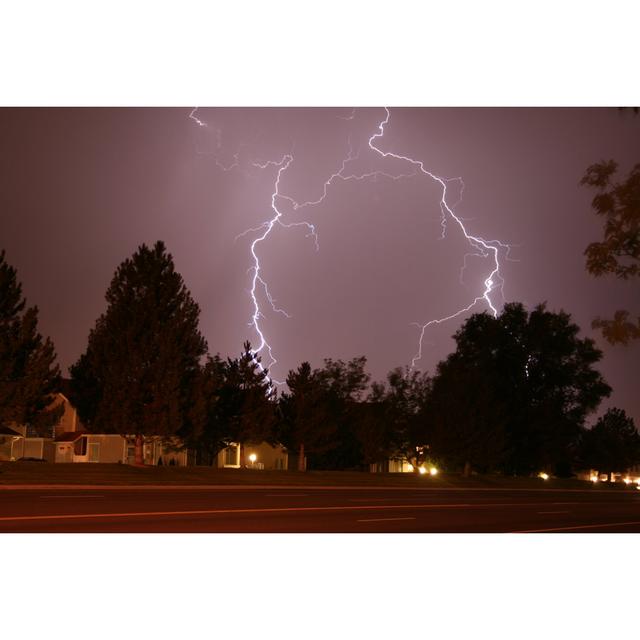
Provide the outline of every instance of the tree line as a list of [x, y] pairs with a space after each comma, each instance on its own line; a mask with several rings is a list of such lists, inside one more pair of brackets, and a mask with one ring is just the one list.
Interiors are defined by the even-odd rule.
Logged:
[[[161, 436], [195, 452], [197, 464], [212, 465], [218, 453], [231, 443], [279, 443], [290, 451], [290, 468], [361, 469], [394, 457], [407, 459], [416, 469], [428, 463], [450, 471], [527, 475], [543, 470], [566, 477], [581, 467], [604, 471], [624, 470], [640, 462], [640, 437], [632, 420], [620, 409], [611, 409], [590, 429], [584, 425], [611, 391], [596, 366], [603, 355], [591, 339], [580, 337], [579, 328], [564, 311], [552, 312], [542, 303], [529, 312], [521, 303], [507, 303], [498, 318], [486, 313], [472, 314], [454, 335], [456, 349], [430, 374], [402, 367], [391, 370], [384, 381], [374, 383], [366, 370], [366, 358], [326, 359], [319, 368], [305, 362], [288, 373], [285, 389], [277, 389], [248, 341], [236, 358], [212, 356], [198, 326], [200, 312], [162, 241], [151, 247], [143, 245], [117, 268], [106, 294], [107, 307], [90, 332], [85, 351], [70, 368], [72, 400], [89, 431], [135, 435], [136, 462], [141, 463], [144, 437]], [[52, 342], [37, 333], [37, 307], [27, 309], [15, 271], [6, 261], [0, 253], [0, 424], [24, 423], [48, 436], [60, 413], [50, 408], [51, 395], [61, 383]]]

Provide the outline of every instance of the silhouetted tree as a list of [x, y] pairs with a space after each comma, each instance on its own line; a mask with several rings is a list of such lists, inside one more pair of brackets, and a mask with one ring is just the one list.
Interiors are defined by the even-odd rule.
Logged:
[[56, 356], [52, 341], [48, 338], [44, 339], [37, 330], [38, 316], [38, 307], [26, 308], [26, 301], [22, 295], [22, 288], [17, 279], [16, 270], [6, 262], [4, 250], [0, 254], [0, 424], [27, 425], [42, 435], [50, 435], [50, 429], [59, 420], [63, 407], [50, 408], [54, 392], [59, 388], [60, 372], [55, 362]]
[[327, 390], [318, 370], [312, 370], [309, 362], [303, 362], [296, 371], [290, 370], [286, 380], [288, 389], [282, 394], [279, 402], [280, 414], [280, 424], [279, 433], [281, 442], [292, 452], [297, 453], [297, 469], [301, 471], [305, 470], [305, 458], [307, 454], [322, 454], [337, 447], [337, 426], [332, 413], [329, 409]]
[[313, 370], [307, 361], [294, 371], [290, 371], [287, 380], [288, 390], [280, 397], [280, 438], [283, 444], [298, 455], [298, 468], [303, 469], [305, 456], [311, 467], [318, 469], [341, 469], [357, 467], [363, 465], [363, 454], [357, 437], [355, 424], [360, 417], [360, 404], [369, 381], [369, 377], [365, 370], [366, 358], [360, 357], [348, 361], [325, 359], [323, 368]]
[[[620, 181], [614, 180], [619, 165], [613, 160], [596, 163], [590, 166], [581, 180], [580, 184], [595, 188], [597, 192], [592, 201], [592, 206], [596, 213], [604, 219], [603, 241], [591, 243], [584, 252], [587, 257], [587, 269], [594, 276], [612, 275], [623, 280], [640, 278], [640, 163], [634, 166], [627, 177]], [[611, 344], [626, 344], [640, 338], [640, 316], [633, 318], [628, 310], [617, 310], [612, 319], [595, 318], [593, 327], [601, 330], [604, 337]], [[638, 114], [638, 109], [634, 108], [634, 113]]]
[[191, 430], [190, 419], [194, 384], [198, 376], [201, 357], [206, 353], [206, 342], [198, 330], [199, 308], [192, 298], [163, 243], [158, 241], [152, 249], [142, 244], [133, 256], [119, 266], [106, 293], [107, 309], [98, 319], [90, 334], [86, 351], [71, 369], [73, 391], [81, 418], [90, 430], [135, 435], [135, 463], [143, 464], [143, 439], [145, 435], [174, 436], [187, 436]]
[[363, 463], [368, 464], [383, 462], [397, 453], [393, 435], [393, 426], [388, 418], [387, 406], [385, 402], [386, 388], [384, 384], [374, 382], [365, 401], [358, 404], [354, 409], [355, 416], [354, 429], [362, 453]]
[[362, 356], [353, 358], [347, 362], [341, 360], [325, 359], [322, 368], [317, 371], [318, 379], [324, 391], [324, 410], [329, 420], [336, 428], [336, 446], [331, 450], [311, 456], [311, 460], [315, 468], [334, 469], [352, 469], [361, 467], [363, 463], [362, 451], [357, 438], [355, 426], [360, 414], [360, 409], [370, 378], [366, 370], [366, 358]]
[[248, 340], [239, 359], [227, 361], [225, 384], [229, 397], [230, 414], [232, 418], [231, 435], [233, 441], [240, 443], [259, 443], [264, 442], [275, 443], [275, 424], [276, 420], [275, 391], [268, 376], [268, 371], [262, 367], [260, 357], [253, 351]]
[[640, 463], [640, 435], [635, 426], [633, 419], [627, 416], [624, 410], [614, 408], [608, 410], [591, 429], [585, 430], [582, 437], [580, 449], [580, 458], [584, 467], [594, 469], [602, 473], [623, 472]]
[[438, 456], [446, 461], [448, 467], [454, 469], [464, 469], [464, 475], [468, 476], [474, 468], [482, 472], [489, 472], [501, 468], [505, 458], [506, 436], [506, 408], [498, 386], [492, 376], [487, 374], [480, 362], [463, 362], [455, 358], [450, 358], [438, 364], [437, 374], [434, 379], [428, 410], [432, 425], [431, 445]]
[[[529, 314], [520, 303], [509, 303], [497, 319], [486, 313], [472, 315], [454, 337], [458, 348], [439, 367], [439, 374], [434, 381], [434, 395], [438, 398], [439, 442], [446, 442], [448, 436], [441, 432], [455, 421], [444, 417], [448, 411], [458, 416], [459, 424], [454, 428], [465, 432], [457, 435], [463, 448], [468, 447], [467, 454], [482, 454], [484, 465], [493, 466], [503, 449], [500, 467], [508, 473], [526, 474], [544, 467], [566, 469], [571, 461], [573, 450], [586, 416], [596, 409], [602, 399], [610, 393], [610, 389], [594, 366], [603, 356], [591, 340], [578, 338], [579, 328], [566, 312], [550, 313], [544, 305], [539, 305]], [[449, 377], [451, 383], [441, 386], [440, 375]]]
[[217, 354], [213, 357], [208, 357], [205, 364], [198, 373], [194, 381], [193, 394], [194, 400], [191, 409], [190, 418], [192, 429], [188, 436], [189, 447], [195, 450], [197, 463], [210, 465], [214, 464], [218, 452], [228, 445], [231, 441], [232, 425], [228, 410], [230, 390], [226, 384], [228, 367], [226, 362]]
[[373, 385], [369, 400], [379, 404], [382, 411], [382, 449], [386, 453], [385, 457], [396, 455], [404, 456], [413, 466], [416, 471], [430, 455], [430, 432], [427, 411], [432, 381], [428, 374], [414, 370], [395, 368], [387, 376], [386, 384]]

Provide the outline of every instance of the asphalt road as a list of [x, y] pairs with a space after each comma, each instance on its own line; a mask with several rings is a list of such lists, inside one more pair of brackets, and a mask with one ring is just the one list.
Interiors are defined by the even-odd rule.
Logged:
[[617, 490], [591, 488], [584, 490], [452, 489], [421, 489], [334, 487], [313, 487], [68, 487], [0, 488], [0, 532], [233, 532], [313, 533], [504, 532], [566, 532], [571, 533], [640, 532], [640, 492], [632, 488]]

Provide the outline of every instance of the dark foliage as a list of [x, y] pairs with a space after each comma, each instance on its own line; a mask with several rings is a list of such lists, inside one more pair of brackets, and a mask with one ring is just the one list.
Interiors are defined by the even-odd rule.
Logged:
[[[604, 219], [603, 237], [601, 241], [591, 243], [585, 251], [588, 271], [595, 276], [611, 275], [624, 280], [637, 279], [640, 275], [640, 164], [635, 165], [626, 178], [620, 181], [614, 180], [619, 166], [613, 159], [590, 165], [580, 183], [597, 190], [592, 202], [592, 206], [597, 215]], [[601, 330], [604, 337], [611, 344], [626, 344], [640, 338], [640, 317], [632, 318], [628, 310], [618, 310], [611, 319], [596, 318], [593, 323], [593, 327]]]
[[434, 446], [442, 448], [442, 454], [459, 465], [463, 459], [484, 469], [495, 468], [511, 474], [527, 474], [542, 468], [564, 468], [572, 458], [584, 419], [611, 390], [594, 366], [602, 357], [592, 340], [578, 338], [579, 329], [565, 312], [553, 313], [540, 304], [529, 314], [520, 303], [506, 304], [502, 314], [496, 318], [485, 313], [472, 316], [455, 335], [457, 350], [438, 366], [433, 395]]
[[49, 436], [53, 425], [58, 421], [62, 411], [62, 407], [52, 408], [53, 393], [58, 390], [60, 382], [60, 371], [55, 363], [56, 355], [52, 341], [48, 338], [44, 339], [37, 330], [38, 316], [38, 307], [25, 308], [26, 302], [22, 295], [21, 285], [17, 279], [16, 270], [5, 261], [5, 251], [0, 253], [0, 425], [26, 425], [38, 434]]
[[87, 350], [71, 368], [72, 388], [81, 418], [90, 430], [125, 434], [170, 436], [188, 434], [192, 429], [193, 390], [197, 387], [201, 358], [206, 352], [206, 342], [198, 330], [199, 307], [193, 300], [163, 243], [158, 241], [152, 249], [142, 244], [133, 256], [119, 266], [106, 293], [107, 309], [90, 333]]
[[365, 371], [366, 359], [362, 357], [353, 359], [347, 363], [340, 360], [325, 359], [323, 368], [312, 370], [310, 364], [305, 362], [295, 371], [290, 371], [287, 379], [288, 391], [283, 393], [280, 400], [280, 439], [289, 450], [298, 454], [300, 466], [304, 457], [308, 458], [308, 467], [316, 469], [341, 469], [358, 468], [363, 465], [363, 455], [354, 427], [360, 418], [360, 404], [370, 378]]
[[608, 410], [597, 422], [593, 428], [584, 431], [580, 445], [580, 458], [583, 467], [597, 470], [602, 473], [623, 472], [640, 463], [640, 436], [632, 419], [622, 410], [614, 408]]

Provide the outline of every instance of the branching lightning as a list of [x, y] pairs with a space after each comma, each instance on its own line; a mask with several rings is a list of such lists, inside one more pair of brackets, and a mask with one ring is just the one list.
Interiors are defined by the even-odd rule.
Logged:
[[[264, 369], [271, 369], [277, 362], [261, 322], [264, 317], [260, 302], [262, 294], [275, 313], [291, 318], [285, 310], [277, 306], [263, 275], [258, 249], [260, 244], [265, 242], [277, 226], [286, 229], [301, 227], [307, 231], [306, 237], [312, 237], [317, 251], [320, 247], [316, 226], [310, 221], [285, 222], [282, 205], [287, 203], [292, 212], [317, 206], [327, 198], [331, 186], [338, 181], [365, 181], [371, 179], [385, 178], [396, 181], [422, 175], [437, 183], [441, 189], [440, 201], [442, 238], [446, 237], [448, 225], [452, 224], [459, 229], [471, 248], [465, 255], [460, 272], [461, 284], [469, 257], [477, 257], [489, 260], [490, 266], [483, 279], [483, 289], [465, 306], [449, 314], [423, 322], [410, 323], [418, 328], [419, 335], [417, 350], [411, 361], [411, 368], [415, 368], [423, 356], [423, 347], [427, 330], [431, 326], [452, 320], [481, 305], [485, 305], [495, 317], [499, 314], [493, 293], [498, 289], [504, 301], [503, 289], [504, 281], [501, 272], [501, 259], [510, 260], [509, 253], [512, 246], [497, 240], [487, 240], [468, 231], [463, 218], [454, 212], [462, 198], [464, 183], [461, 178], [445, 179], [426, 169], [422, 161], [381, 148], [386, 128], [390, 120], [390, 111], [385, 107], [385, 116], [368, 140], [368, 149], [383, 160], [390, 158], [406, 163], [410, 169], [408, 173], [392, 174], [378, 169], [362, 173], [349, 172], [347, 167], [360, 156], [354, 153], [350, 138], [348, 142], [348, 151], [339, 168], [325, 180], [319, 197], [301, 202], [281, 192], [281, 179], [294, 161], [293, 152], [286, 154], [279, 160], [271, 160], [261, 163], [253, 161], [252, 166], [261, 170], [275, 169], [275, 178], [271, 201], [271, 216], [258, 226], [245, 230], [237, 236], [236, 240], [251, 234], [257, 234], [251, 242], [249, 249], [252, 259], [252, 264], [249, 269], [251, 286], [249, 290], [252, 312], [249, 324], [256, 333], [259, 343], [253, 352], [256, 356], [264, 350], [270, 358]], [[448, 204], [448, 185], [452, 182], [460, 183], [459, 200], [454, 204]], [[239, 153], [235, 153], [235, 163], [226, 167], [216, 159], [218, 166], [225, 171], [240, 167]], [[207, 123], [196, 117], [196, 107], [188, 116], [200, 127], [208, 127]], [[337, 116], [344, 120], [353, 120], [356, 115], [355, 107], [348, 116]], [[216, 128], [217, 148], [221, 146], [221, 131]], [[270, 378], [277, 384], [281, 384], [276, 379]]]

